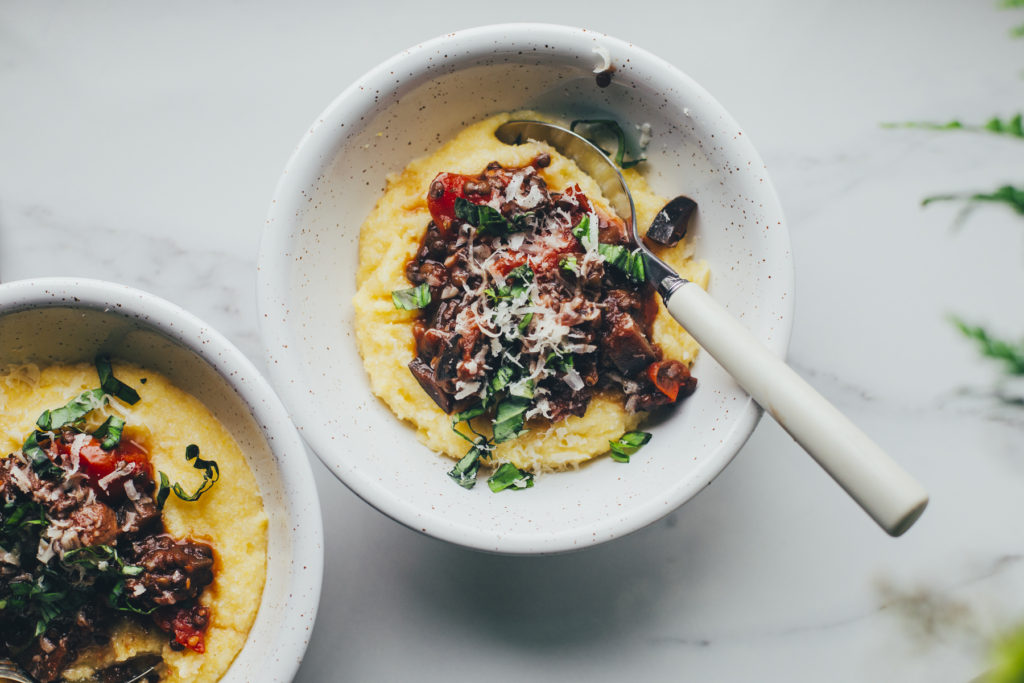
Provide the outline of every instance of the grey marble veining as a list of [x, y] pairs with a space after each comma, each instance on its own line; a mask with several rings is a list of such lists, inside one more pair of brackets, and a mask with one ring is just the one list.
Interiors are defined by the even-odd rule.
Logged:
[[254, 296], [256, 258], [264, 215], [278, 175], [303, 130], [332, 98], [365, 70], [406, 46], [456, 28], [517, 19], [588, 25], [639, 44], [689, 72], [731, 110], [764, 156], [788, 217], [796, 268], [796, 318], [789, 358], [796, 369], [926, 483], [933, 501], [918, 524], [903, 539], [888, 539], [776, 425], [764, 421], [730, 467], [692, 502], [638, 533], [590, 550], [557, 557], [509, 558], [480, 554], [417, 535], [367, 507], [314, 461], [326, 521], [327, 567], [319, 620], [297, 681], [475, 680], [966, 681], [984, 671], [992, 638], [1024, 620], [1024, 557], [1017, 520], [1024, 515], [1024, 408], [996, 400], [998, 373], [948, 322], [952, 313], [1016, 339], [1024, 326], [1017, 294], [1024, 286], [1024, 233], [1021, 219], [1003, 206], [981, 207], [956, 228], [957, 204], [919, 206], [928, 194], [991, 189], [1020, 177], [1024, 142], [994, 136], [881, 128], [886, 120], [980, 120], [1021, 111], [1024, 44], [1007, 33], [1024, 14], [974, 2], [681, 3], [639, 11], [596, 0], [586, 10], [526, 0], [511, 17], [505, 5], [396, 3], [387, 9], [322, 2], [284, 5], [188, 2], [162, 7], [133, 4], [6, 3], [0, 14], [0, 279], [74, 274], [123, 282], [168, 298], [213, 325], [262, 366]]

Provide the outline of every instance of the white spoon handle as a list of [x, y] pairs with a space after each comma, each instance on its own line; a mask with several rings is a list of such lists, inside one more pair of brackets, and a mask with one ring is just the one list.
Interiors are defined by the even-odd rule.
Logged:
[[698, 285], [688, 282], [669, 296], [666, 305], [669, 312], [696, 340], [833, 478], [880, 526], [893, 536], [899, 536], [911, 526], [924, 510], [929, 498], [923, 487], [848, 419], [781, 360], [766, 348], [741, 324]]

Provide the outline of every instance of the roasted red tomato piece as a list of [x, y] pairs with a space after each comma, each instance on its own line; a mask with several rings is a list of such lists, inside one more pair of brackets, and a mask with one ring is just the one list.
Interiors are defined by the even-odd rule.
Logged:
[[209, 624], [210, 616], [210, 610], [200, 605], [176, 605], [172, 607], [158, 609], [153, 614], [154, 621], [158, 627], [170, 634], [178, 645], [189, 648], [200, 654], [205, 653], [205, 632]]
[[[131, 442], [123, 442], [116, 448], [110, 451], [104, 450], [96, 438], [91, 438], [78, 449], [79, 468], [88, 478], [90, 485], [101, 499], [108, 501], [118, 501], [125, 497], [124, 485], [126, 481], [143, 476], [152, 481], [153, 470], [146, 453]], [[70, 456], [73, 445], [60, 441], [59, 446], [60, 453], [65, 456]]]
[[[438, 174], [431, 183], [428, 192], [428, 207], [434, 222], [443, 233], [447, 233], [455, 216], [455, 202], [457, 198], [463, 198], [476, 204], [486, 203], [490, 199], [491, 191], [487, 183], [474, 176], [454, 173], [443, 172]], [[466, 191], [478, 187], [482, 189], [487, 188], [484, 193]]]

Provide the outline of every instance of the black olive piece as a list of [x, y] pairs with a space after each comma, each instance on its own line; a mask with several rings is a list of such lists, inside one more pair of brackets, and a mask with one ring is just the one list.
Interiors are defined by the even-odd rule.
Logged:
[[696, 202], [685, 196], [679, 196], [666, 204], [655, 217], [645, 237], [652, 241], [665, 246], [674, 246], [686, 235], [689, 223], [697, 207]]

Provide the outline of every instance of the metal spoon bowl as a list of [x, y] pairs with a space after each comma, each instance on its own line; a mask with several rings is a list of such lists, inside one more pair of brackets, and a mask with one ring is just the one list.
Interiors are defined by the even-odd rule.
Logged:
[[629, 226], [645, 260], [647, 278], [657, 288], [669, 313], [828, 473], [889, 535], [900, 536], [920, 517], [929, 500], [925, 489], [865, 434], [765, 346], [698, 285], [685, 280], [650, 251], [639, 234], [631, 195], [621, 174], [607, 156], [586, 139], [562, 127], [544, 122], [515, 120], [499, 126], [495, 136], [505, 144], [520, 144], [528, 140], [544, 141], [566, 157], [573, 159], [581, 170], [595, 180], [613, 209]]

